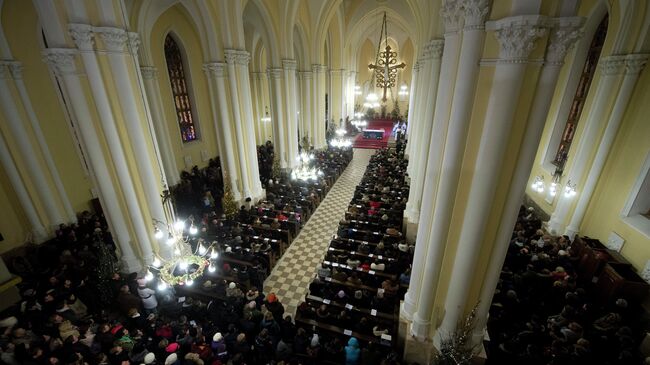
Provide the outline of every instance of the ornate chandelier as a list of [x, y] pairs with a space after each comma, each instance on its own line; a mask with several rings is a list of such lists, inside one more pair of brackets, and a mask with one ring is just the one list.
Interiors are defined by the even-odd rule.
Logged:
[[207, 245], [203, 239], [195, 239], [194, 236], [198, 233], [198, 229], [195, 225], [192, 217], [185, 220], [177, 220], [170, 192], [165, 190], [162, 196], [166, 222], [154, 220], [154, 236], [159, 240], [161, 245], [166, 245], [169, 249], [170, 257], [166, 258], [158, 256], [153, 261], [149, 268], [145, 277], [149, 282], [157, 278], [157, 288], [161, 291], [176, 285], [192, 286], [195, 280], [202, 276], [206, 267], [211, 273], [216, 270], [215, 264], [218, 254], [213, 244]]
[[[368, 68], [374, 71], [371, 80], [371, 88], [373, 85], [376, 77], [376, 86], [383, 89], [383, 94], [382, 101], [384, 104], [387, 100], [387, 90], [395, 86], [396, 84], [397, 73], [398, 69], [403, 69], [407, 65], [403, 62], [397, 64], [397, 52], [394, 52], [388, 44], [387, 29], [387, 19], [386, 12], [384, 12], [382, 25], [376, 59], [374, 64], [369, 64]], [[371, 92], [366, 98], [367, 102], [364, 106], [369, 105], [373, 108], [379, 106], [377, 102], [378, 96]], [[383, 38], [385, 41], [384, 51], [381, 51], [381, 44]]]
[[333, 147], [338, 148], [346, 148], [351, 146], [352, 144], [351, 140], [348, 138], [344, 138], [345, 134], [347, 133], [345, 129], [341, 128], [340, 128], [335, 131], [337, 138], [335, 138], [330, 141], [330, 145]]
[[314, 167], [310, 166], [312, 161], [314, 157], [313, 154], [308, 154], [303, 152], [297, 157], [300, 162], [300, 166], [292, 170], [291, 175], [291, 180], [296, 180], [296, 179], [305, 181], [312, 180], [316, 180], [318, 177], [323, 175], [322, 171]]

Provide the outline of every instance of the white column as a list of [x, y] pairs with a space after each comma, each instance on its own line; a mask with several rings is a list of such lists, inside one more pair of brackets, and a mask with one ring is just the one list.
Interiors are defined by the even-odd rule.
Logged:
[[19, 62], [5, 61], [0, 61], [0, 64], [6, 64], [9, 68], [16, 88], [20, 96], [21, 101], [25, 111], [29, 119], [30, 124], [40, 148], [42, 155], [47, 166], [60, 199], [62, 203], [69, 222], [76, 222], [77, 218], [71, 203], [66, 192], [48, 146], [40, 126], [40, 122], [37, 117], [22, 78], [22, 66]]
[[485, 128], [483, 129], [466, 207], [452, 271], [451, 279], [445, 302], [445, 316], [436, 336], [437, 341], [442, 333], [450, 333], [454, 330], [465, 309], [469, 295], [469, 289], [474, 277], [474, 271], [487, 221], [497, 186], [501, 164], [508, 142], [521, 87], [526, 68], [526, 59], [535, 46], [535, 41], [545, 33], [545, 29], [536, 25], [538, 17], [519, 16], [486, 23], [489, 28], [495, 30], [496, 37], [500, 44], [500, 59], [497, 63], [484, 121]]
[[102, 152], [97, 132], [91, 122], [93, 120], [80, 78], [82, 76], [76, 67], [74, 58], [78, 51], [72, 49], [48, 48], [44, 54], [44, 59], [57, 76], [61, 80], [70, 104], [78, 122], [75, 127], [79, 132], [84, 150], [84, 154], [88, 157], [96, 183], [99, 188], [100, 198], [113, 233], [121, 252], [121, 260], [128, 272], [138, 272], [143, 268], [142, 263], [135, 257], [131, 243], [131, 238], [127, 228], [127, 223], [119, 205], [120, 200], [114, 188], [106, 159]]
[[233, 145], [233, 136], [228, 113], [228, 105], [226, 96], [225, 77], [225, 64], [218, 62], [211, 62], [203, 65], [203, 69], [207, 76], [212, 109], [213, 109], [213, 123], [215, 128], [217, 141], [219, 142], [222, 167], [229, 180], [234, 199], [239, 202], [242, 197], [237, 183], [241, 178], [237, 171], [237, 165], [235, 161], [235, 156], [238, 152]]
[[280, 166], [282, 169], [289, 167], [288, 160], [289, 158], [287, 150], [286, 134], [289, 132], [284, 128], [285, 122], [284, 106], [282, 102], [282, 87], [280, 81], [282, 77], [282, 69], [276, 68], [272, 68], [268, 70], [269, 87], [273, 117], [272, 115], [274, 145], [274, 151], [279, 160]]
[[[407, 125], [406, 136], [410, 137], [413, 124], [413, 118], [414, 120], [413, 114], [415, 101], [415, 97], [417, 92], [418, 82], [418, 76], [419, 68], [417, 60], [412, 68], [412, 79], [410, 89], [408, 108]], [[410, 144], [405, 149], [410, 152]]]
[[297, 167], [298, 163], [297, 156], [298, 158], [297, 115], [297, 110], [295, 98], [296, 91], [295, 88], [296, 82], [295, 75], [297, 64], [295, 60], [285, 59], [282, 62], [284, 73], [285, 103], [287, 112], [285, 114], [285, 124], [287, 132], [287, 141], [288, 167], [291, 168]]
[[[468, 8], [461, 8], [459, 3], [448, 2], [443, 16], [448, 30], [445, 36], [444, 71], [450, 73], [444, 81], [449, 87], [439, 94], [443, 98], [447, 97], [446, 103], [441, 100], [441, 109], [436, 111], [436, 126], [442, 126], [434, 129], [431, 144], [443, 145], [445, 150], [437, 150], [431, 162], [435, 167], [425, 181], [431, 181], [438, 186], [433, 188], [431, 198], [422, 206], [428, 206], [430, 223], [419, 224], [417, 245], [422, 244], [426, 249], [425, 257], [426, 263], [420, 284], [422, 286], [417, 303], [417, 310], [413, 319], [412, 333], [419, 338], [428, 338], [432, 317], [434, 300], [438, 284], [440, 271], [457, 191], [465, 144], [479, 71], [478, 64], [481, 56], [485, 34], [483, 24], [490, 4], [473, 2], [467, 4]], [[466, 11], [461, 45], [458, 32], [460, 12]], [[449, 92], [453, 88], [453, 99], [449, 99]], [[436, 138], [435, 132], [447, 135]], [[458, 58], [457, 73], [454, 66]]]
[[582, 37], [582, 30], [579, 29], [582, 24], [582, 18], [561, 18], [560, 26], [555, 28], [550, 32], [545, 62], [542, 68], [526, 126], [526, 130], [521, 145], [513, 175], [500, 222], [481, 291], [477, 312], [477, 321], [474, 333], [475, 340], [482, 338], [492, 300], [506, 255], [512, 233], [524, 195], [527, 183], [534, 161], [557, 83], [559, 74], [567, 52], [578, 39]]
[[8, 65], [0, 65], [0, 104], [7, 122], [7, 126], [24, 162], [29, 179], [33, 183], [48, 219], [47, 223], [53, 227], [61, 223], [65, 222], [58, 208], [55, 199], [55, 194], [48, 185], [46, 176], [42, 170], [38, 161], [35, 146], [32, 145], [19, 111], [18, 106], [12, 95], [12, 77]]
[[312, 119], [313, 118], [311, 98], [313, 75], [312, 71], [301, 71], [302, 85], [303, 109], [301, 112], [301, 116], [303, 123], [303, 135], [307, 135], [309, 140], [313, 142], [314, 134]]
[[33, 241], [36, 243], [43, 243], [48, 237], [44, 226], [39, 217], [35, 207], [26, 189], [21, 177], [3, 137], [0, 134], [0, 160], [19, 201], [31, 225], [31, 231], [33, 234]]
[[[592, 105], [586, 118], [583, 118], [585, 126], [579, 140], [572, 158], [571, 166], [566, 173], [567, 177], [565, 181], [571, 180], [572, 184], [579, 184], [583, 181], [584, 175], [595, 146], [594, 142], [599, 134], [602, 130], [605, 122], [608, 118], [609, 100], [616, 91], [616, 85], [618, 80], [618, 76], [623, 72], [625, 60], [623, 56], [609, 56], [601, 58], [600, 62], [601, 76], [596, 89], [596, 93], [590, 105]], [[549, 230], [558, 234], [564, 231], [568, 213], [572, 205], [573, 201], [573, 197], [565, 197], [564, 194], [558, 194], [558, 202], [555, 209], [550, 218], [548, 225]], [[582, 193], [578, 190], [578, 194]]]
[[241, 106], [239, 102], [239, 94], [236, 74], [235, 63], [237, 60], [237, 50], [225, 50], [225, 54], [227, 69], [227, 73], [229, 82], [231, 107], [232, 108], [235, 127], [235, 132], [241, 178], [242, 191], [243, 196], [247, 197], [252, 195], [252, 192], [249, 181], [249, 172], [247, 166], [244, 139], [244, 132], [242, 126], [244, 122], [241, 113]]
[[602, 171], [617, 133], [625, 111], [640, 73], [646, 63], [648, 58], [648, 54], [630, 54], [625, 57], [625, 74], [622, 85], [618, 93], [603, 136], [599, 143], [592, 141], [594, 145], [599, 147], [588, 172], [587, 179], [579, 195], [578, 202], [570, 222], [565, 233], [572, 241], [579, 230], [583, 219], [597, 183], [601, 176]]
[[[113, 164], [120, 183], [120, 187], [125, 196], [125, 200], [137, 239], [141, 246], [146, 264], [152, 263], [153, 259], [149, 232], [154, 223], [147, 225], [144, 220], [142, 210], [138, 202], [133, 179], [129, 169], [127, 161], [117, 129], [115, 120], [97, 59], [92, 47], [92, 30], [90, 25], [72, 24], [70, 30], [72, 36], [80, 50], [81, 59], [87, 74], [91, 90], [101, 123], [107, 145], [110, 151]], [[165, 220], [163, 215], [160, 220]]]
[[420, 120], [421, 126], [418, 133], [415, 137], [418, 147], [409, 158], [409, 165], [413, 165], [414, 168], [413, 175], [410, 175], [410, 187], [408, 200], [406, 206], [405, 217], [412, 223], [417, 223], [419, 219], [423, 187], [425, 181], [426, 167], [426, 159], [429, 155], [430, 139], [432, 129], [434, 112], [436, 104], [441, 65], [441, 58], [443, 50], [444, 40], [432, 40], [424, 46], [423, 56], [421, 60], [423, 67], [427, 68], [426, 75], [421, 81], [427, 86], [423, 93], [425, 107]]
[[261, 96], [259, 92], [260, 88], [260, 77], [259, 72], [251, 72], [251, 87], [253, 91], [253, 106], [254, 116], [253, 123], [255, 127], [256, 145], [260, 145], [264, 144], [261, 118], [264, 117], [264, 111], [262, 105]]
[[326, 66], [322, 65], [312, 65], [313, 79], [314, 90], [312, 95], [313, 99], [312, 105], [314, 109], [313, 111], [314, 117], [312, 121], [314, 132], [314, 137], [313, 144], [316, 149], [320, 149], [324, 147], [326, 143], [325, 124], [325, 100], [324, 102], [326, 84], [326, 80], [325, 76]]
[[180, 176], [175, 157], [172, 148], [172, 144], [167, 127], [167, 123], [163, 109], [158, 78], [158, 72], [154, 66], [141, 66], [140, 68], [144, 83], [146, 93], [152, 115], [154, 126], [154, 130], [157, 137], [158, 145], [161, 152], [161, 157], [163, 164], [167, 181], [170, 187], [176, 185], [180, 182]]
[[246, 143], [245, 148], [247, 163], [247, 167], [249, 171], [250, 184], [251, 194], [246, 196], [256, 200], [262, 197], [263, 193], [259, 173], [259, 168], [257, 156], [257, 150], [255, 141], [254, 130], [252, 106], [252, 100], [250, 88], [249, 70], [248, 67], [250, 60], [250, 54], [246, 51], [237, 51], [236, 66], [238, 71], [237, 76], [241, 86], [240, 103], [243, 104], [244, 118], [243, 120], [245, 129], [244, 139]]

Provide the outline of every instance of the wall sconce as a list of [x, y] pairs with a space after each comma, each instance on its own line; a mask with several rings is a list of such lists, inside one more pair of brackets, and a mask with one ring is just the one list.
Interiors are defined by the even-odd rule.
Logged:
[[267, 123], [271, 121], [271, 117], [269, 115], [268, 110], [268, 106], [266, 106], [265, 109], [265, 116], [261, 118], [261, 121], [265, 123]]
[[538, 192], [539, 193], [543, 193], [545, 185], [544, 182], [544, 177], [542, 176], [536, 176], [534, 181], [532, 185], [531, 184], [532, 189]]
[[359, 85], [355, 85], [354, 88], [354, 94], [356, 95], [360, 95], [362, 94], [361, 87]]
[[576, 189], [575, 189], [577, 184], [571, 184], [571, 180], [568, 180], [567, 184], [566, 184], [564, 193], [565, 197], [570, 198], [576, 195], [577, 193]]

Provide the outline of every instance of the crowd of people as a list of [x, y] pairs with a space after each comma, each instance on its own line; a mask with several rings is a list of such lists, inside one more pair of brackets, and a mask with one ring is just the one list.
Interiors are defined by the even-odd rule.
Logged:
[[633, 303], [623, 298], [613, 298], [609, 301], [598, 300], [594, 294], [592, 277], [581, 279], [579, 273], [580, 258], [574, 254], [576, 242], [572, 243], [567, 236], [554, 237], [542, 231], [541, 222], [533, 210], [522, 207], [512, 237], [498, 287], [493, 298], [488, 326], [490, 337], [489, 355], [490, 363], [499, 364], [560, 365], [590, 365], [594, 364], [613, 365], [649, 364], [643, 360], [638, 350], [641, 339], [643, 324], [639, 322], [638, 303]]
[[373, 155], [362, 181], [357, 187], [344, 219], [340, 221], [338, 231], [333, 237], [324, 260], [309, 288], [309, 294], [296, 311], [296, 325], [306, 328], [316, 327], [343, 343], [347, 338], [348, 344], [346, 352], [338, 351], [338, 357], [328, 354], [336, 363], [355, 364], [396, 364], [398, 356], [393, 352], [398, 323], [397, 308], [408, 283], [413, 247], [406, 243], [401, 231], [401, 222], [408, 193], [408, 186], [405, 180], [406, 162], [401, 154], [392, 149], [382, 149]]

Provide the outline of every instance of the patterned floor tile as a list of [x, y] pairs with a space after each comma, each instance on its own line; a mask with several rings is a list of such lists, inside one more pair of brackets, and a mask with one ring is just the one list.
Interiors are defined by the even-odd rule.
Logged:
[[285, 307], [285, 312], [294, 315], [296, 308], [304, 299], [308, 286], [325, 254], [332, 236], [336, 231], [339, 221], [343, 218], [348, 205], [353, 196], [356, 187], [361, 180], [374, 150], [366, 149], [355, 149], [353, 159], [309, 220], [275, 267], [263, 285], [266, 293], [275, 292]]

